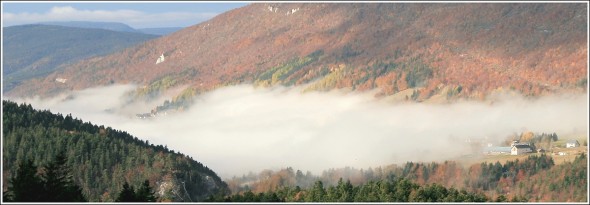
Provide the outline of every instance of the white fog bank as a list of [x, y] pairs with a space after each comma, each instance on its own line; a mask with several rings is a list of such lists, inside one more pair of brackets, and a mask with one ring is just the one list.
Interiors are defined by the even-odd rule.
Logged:
[[[298, 89], [275, 88], [271, 89], [257, 88], [247, 85], [221, 88], [200, 96], [189, 110], [150, 120], [135, 119], [133, 112], [147, 112], [159, 102], [128, 105], [118, 110], [125, 103], [123, 95], [135, 87], [128, 85], [119, 85], [100, 88], [95, 88], [73, 93], [74, 97], [64, 101], [60, 98], [48, 100], [31, 99], [15, 101], [31, 103], [36, 109], [46, 109], [64, 114], [70, 113], [74, 116], [98, 125], [102, 124], [126, 131], [141, 139], [148, 140], [152, 143], [166, 145], [171, 149], [190, 155], [224, 177], [290, 166], [296, 169], [309, 170], [319, 175], [322, 170], [347, 166], [364, 168], [411, 161], [443, 160], [469, 153], [469, 147], [464, 145], [467, 139], [482, 139], [486, 137], [492, 141], [498, 142], [509, 135], [526, 131], [556, 133], [560, 136], [579, 135], [584, 138], [588, 130], [588, 106], [587, 95], [570, 95], [548, 96], [530, 100], [515, 96], [498, 98], [494, 103], [474, 102], [460, 102], [449, 104], [402, 103], [394, 104], [377, 101], [369, 94], [345, 94], [337, 92], [321, 93], [316, 92], [301, 94]], [[115, 112], [105, 112], [112, 108]]]

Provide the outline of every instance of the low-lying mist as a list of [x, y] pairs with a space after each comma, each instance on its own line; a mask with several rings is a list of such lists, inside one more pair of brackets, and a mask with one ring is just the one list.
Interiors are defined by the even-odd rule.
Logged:
[[132, 85], [118, 85], [75, 92], [69, 98], [59, 97], [52, 99], [11, 99], [20, 102], [31, 103], [36, 109], [46, 109], [64, 114], [72, 113], [74, 117], [126, 131], [139, 138], [154, 144], [162, 144], [173, 150], [188, 154], [224, 177], [260, 171], [264, 169], [278, 169], [290, 166], [296, 169], [309, 170], [318, 175], [322, 170], [348, 166], [364, 168], [411, 161], [445, 160], [462, 155], [470, 154], [470, 147], [464, 142], [469, 139], [487, 139], [493, 142], [499, 142], [509, 135], [526, 131], [556, 133], [560, 136], [574, 135], [585, 136], [588, 129], [588, 106], [587, 95], [571, 95], [547, 96], [531, 100], [516, 96], [498, 96], [494, 103], [467, 101], [448, 104], [400, 103], [387, 103], [374, 99], [372, 94], [345, 93], [336, 91], [325, 93], [313, 92], [302, 94], [299, 88], [256, 88], [246, 85], [221, 88], [197, 97], [193, 106], [184, 112], [170, 113], [166, 116], [145, 120], [134, 118], [136, 113], [147, 112], [164, 99], [148, 103], [128, 103], [124, 94], [134, 89]]

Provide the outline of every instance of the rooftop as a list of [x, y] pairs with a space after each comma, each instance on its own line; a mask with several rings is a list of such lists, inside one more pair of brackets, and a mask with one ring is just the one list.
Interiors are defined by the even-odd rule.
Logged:
[[513, 146], [517, 148], [517, 149], [524, 148], [532, 148], [528, 145], [520, 144], [516, 145]]
[[484, 152], [509, 152], [511, 151], [511, 147], [485, 147], [484, 150]]

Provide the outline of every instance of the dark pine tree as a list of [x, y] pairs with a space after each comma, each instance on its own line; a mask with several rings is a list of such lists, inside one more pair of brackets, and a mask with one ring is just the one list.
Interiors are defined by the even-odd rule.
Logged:
[[123, 189], [122, 190], [117, 197], [115, 201], [118, 202], [137, 202], [137, 200], [135, 192], [132, 185], [131, 187], [126, 181], [123, 185]]
[[56, 156], [53, 161], [48, 164], [45, 168], [45, 172], [42, 176], [45, 184], [44, 188], [44, 192], [41, 194], [46, 202], [82, 202], [87, 201], [83, 194], [81, 189], [78, 185], [74, 183], [72, 174], [71, 174], [69, 166], [66, 163], [67, 160], [64, 151], [60, 151]]
[[5, 201], [22, 202], [40, 202], [44, 201], [42, 196], [38, 193], [43, 193], [43, 184], [41, 180], [37, 175], [37, 167], [34, 165], [32, 160], [27, 160], [19, 164], [19, 168], [16, 174], [12, 176], [9, 182], [12, 185], [4, 195]]
[[139, 187], [136, 193], [136, 198], [139, 200], [137, 201], [146, 202], [155, 202], [156, 200], [155, 194], [149, 184], [149, 180], [145, 180], [142, 185], [143, 186]]

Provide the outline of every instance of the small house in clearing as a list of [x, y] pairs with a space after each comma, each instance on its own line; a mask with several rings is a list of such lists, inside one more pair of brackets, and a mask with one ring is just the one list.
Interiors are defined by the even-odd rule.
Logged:
[[576, 140], [570, 140], [566, 142], [566, 148], [572, 148], [579, 147], [580, 145], [578, 141]]
[[517, 145], [512, 146], [511, 151], [511, 155], [518, 155], [526, 153], [529, 153], [533, 151], [530, 145], [521, 144], [517, 144]]

